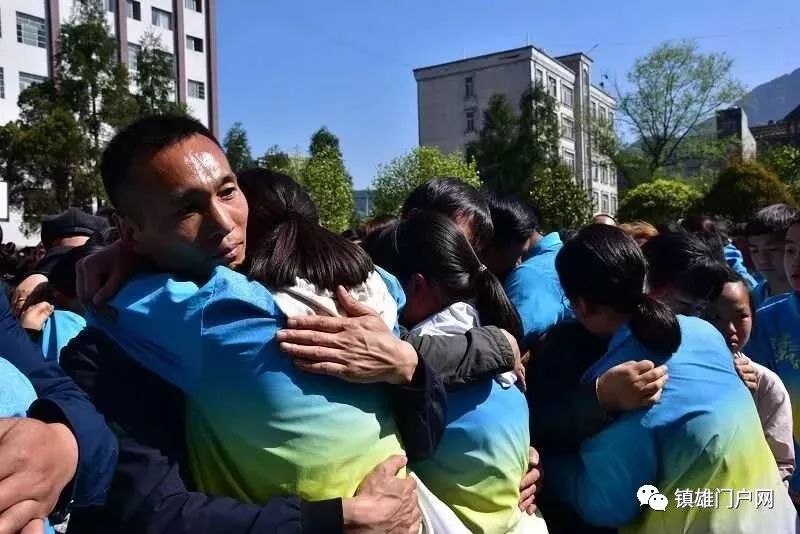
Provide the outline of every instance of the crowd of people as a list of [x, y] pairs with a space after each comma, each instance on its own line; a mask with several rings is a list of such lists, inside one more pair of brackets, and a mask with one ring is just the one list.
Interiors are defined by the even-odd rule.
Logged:
[[290, 176], [260, 168], [234, 173], [212, 132], [188, 117], [155, 116], [141, 119], [113, 137], [102, 156], [101, 175], [114, 213], [96, 217], [74, 208], [43, 221], [41, 246], [22, 255], [6, 245], [1, 261], [6, 289], [0, 300], [0, 533], [310, 533], [361, 532], [446, 533], [797, 533], [800, 478], [796, 473], [792, 397], [800, 388], [800, 214], [788, 205], [766, 206], [737, 228], [705, 215], [656, 226], [642, 220], [622, 225], [603, 213], [583, 228], [546, 232], [536, 209], [514, 196], [479, 190], [457, 180], [435, 177], [410, 193], [397, 217], [371, 220], [358, 230], [339, 235], [320, 227], [317, 206]]

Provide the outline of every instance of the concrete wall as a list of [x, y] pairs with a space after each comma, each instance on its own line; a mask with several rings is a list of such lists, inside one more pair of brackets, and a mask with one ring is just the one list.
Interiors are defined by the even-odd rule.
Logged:
[[1, 0], [0, 6], [0, 65], [3, 69], [5, 93], [4, 98], [0, 99], [0, 124], [17, 119], [18, 115], [17, 101], [19, 94], [19, 71], [46, 77], [49, 75], [48, 56], [48, 49], [17, 42], [16, 23], [17, 11], [47, 20], [46, 0]]

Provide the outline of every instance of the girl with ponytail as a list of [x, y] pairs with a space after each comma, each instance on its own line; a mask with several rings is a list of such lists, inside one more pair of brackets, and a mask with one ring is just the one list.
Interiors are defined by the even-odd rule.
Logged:
[[[604, 371], [629, 360], [647, 359], [668, 365], [670, 375], [658, 404], [619, 415], [598, 434], [582, 442], [579, 453], [550, 459], [548, 479], [560, 499], [573, 507], [587, 523], [643, 534], [759, 532], [794, 532], [796, 512], [782, 484], [771, 453], [764, 438], [752, 399], [737, 375], [725, 341], [712, 325], [697, 317], [676, 316], [668, 306], [645, 294], [647, 263], [637, 244], [619, 228], [594, 224], [582, 230], [560, 250], [555, 264], [563, 287], [573, 305], [577, 319], [592, 335], [611, 338], [607, 352], [582, 376], [585, 383], [592, 384]], [[775, 507], [770, 509], [719, 502], [719, 507], [680, 507], [671, 499], [683, 488], [762, 488], [775, 491]]]
[[[436, 453], [431, 459], [410, 464], [413, 470], [433, 493], [448, 505], [472, 532], [535, 532], [540, 519], [521, 513], [517, 505], [519, 497], [519, 482], [527, 468], [529, 443], [527, 403], [522, 392], [513, 384], [516, 377], [512, 372], [489, 376], [465, 386], [449, 389], [445, 431]], [[403, 286], [406, 294], [406, 305], [401, 315], [401, 322], [415, 334], [448, 336], [463, 333], [474, 327], [491, 325], [505, 329], [518, 339], [521, 335], [520, 319], [498, 280], [482, 263], [466, 238], [454, 223], [441, 214], [425, 211], [413, 211], [393, 227], [384, 230], [370, 249], [374, 261], [394, 274]]]

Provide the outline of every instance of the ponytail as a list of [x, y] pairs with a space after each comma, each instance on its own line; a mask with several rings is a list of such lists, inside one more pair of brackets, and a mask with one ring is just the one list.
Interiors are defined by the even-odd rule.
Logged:
[[522, 342], [523, 331], [520, 317], [516, 309], [507, 296], [502, 285], [494, 274], [481, 263], [475, 278], [476, 307], [482, 325], [491, 325], [507, 330], [518, 342]]
[[681, 342], [681, 333], [677, 317], [667, 305], [646, 295], [642, 295], [641, 300], [634, 310], [630, 317], [628, 325], [634, 338], [651, 351], [660, 356], [669, 356], [677, 350]]
[[250, 207], [247, 241], [247, 259], [244, 267], [249, 277], [259, 281], [270, 287], [277, 288], [294, 285], [297, 278], [304, 278], [320, 288], [334, 291], [338, 285], [353, 287], [364, 282], [374, 267], [368, 255], [359, 246], [319, 225], [317, 209], [307, 192], [287, 175], [261, 169], [254, 169], [240, 173], [239, 180]]

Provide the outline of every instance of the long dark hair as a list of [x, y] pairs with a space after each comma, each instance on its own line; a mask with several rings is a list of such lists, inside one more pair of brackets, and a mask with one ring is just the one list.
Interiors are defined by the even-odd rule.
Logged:
[[272, 288], [279, 288], [293, 285], [298, 277], [308, 280], [320, 288], [334, 291], [338, 285], [352, 287], [364, 282], [374, 268], [369, 256], [357, 245], [340, 236], [321, 227], [318, 222], [318, 210], [306, 191], [289, 176], [281, 173], [259, 168], [244, 171], [239, 174], [239, 184], [249, 204], [249, 213], [247, 229], [247, 254], [243, 270], [251, 278], [259, 281]]
[[649, 240], [641, 247], [649, 265], [648, 278], [650, 289], [658, 293], [668, 288], [678, 290], [693, 298], [709, 302], [715, 300], [721, 292], [723, 285], [727, 280], [730, 270], [713, 246], [699, 237], [680, 230], [665, 232]]
[[680, 345], [681, 335], [677, 318], [668, 306], [648, 296], [644, 290], [647, 271], [647, 263], [641, 250], [634, 240], [617, 227], [595, 224], [583, 229], [564, 245], [556, 259], [556, 267], [561, 284], [567, 297], [573, 300], [581, 298], [589, 304], [606, 306], [617, 312], [631, 315], [628, 324], [634, 337], [650, 350], [661, 356], [667, 356], [675, 352]]
[[509, 245], [519, 245], [525, 243], [534, 232], [538, 232], [540, 228], [540, 218], [536, 209], [512, 194], [504, 194], [493, 192], [486, 192], [485, 197], [489, 207], [494, 228], [493, 244], [502, 246]]
[[384, 229], [370, 248], [375, 263], [387, 269], [404, 282], [417, 272], [436, 283], [450, 303], [461, 301], [472, 302], [477, 310], [482, 324], [496, 326], [506, 330], [520, 341], [522, 334], [521, 321], [516, 310], [506, 295], [500, 282], [481, 262], [467, 239], [454, 223], [446, 217], [436, 212], [415, 210], [393, 226]]

